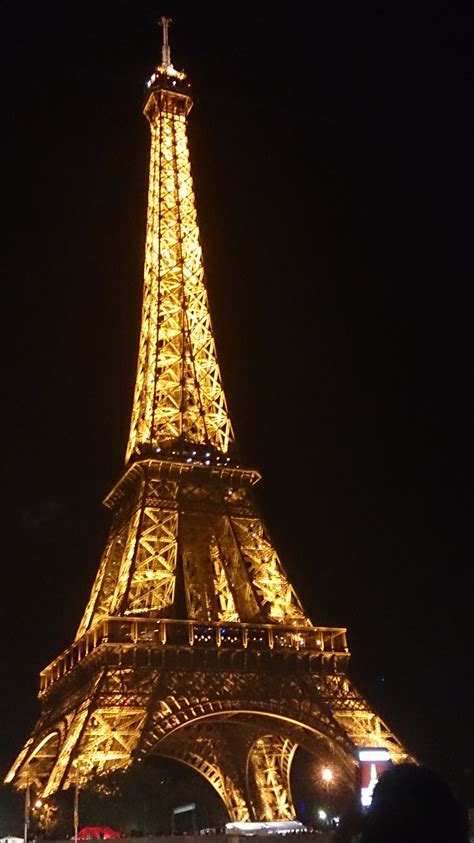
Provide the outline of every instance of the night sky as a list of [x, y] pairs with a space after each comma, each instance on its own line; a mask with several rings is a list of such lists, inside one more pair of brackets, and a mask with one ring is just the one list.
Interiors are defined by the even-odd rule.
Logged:
[[190, 146], [214, 333], [242, 464], [258, 467], [264, 476], [257, 493], [260, 509], [288, 573], [314, 623], [348, 626], [352, 680], [415, 756], [438, 770], [474, 804], [472, 628], [473, 507], [471, 285], [472, 219], [472, 20], [436, 1], [428, 14], [396, 5], [372, 15], [355, 4], [320, 3], [281, 13], [271, 6], [191, 4], [177, 7], [117, 0], [113, 3], [11, 5], [2, 12], [2, 289], [3, 483], [1, 765], [5, 770], [26, 739], [37, 715], [38, 671], [72, 642], [98, 565], [110, 521], [101, 501], [122, 471], [130, 416], [140, 319], [149, 142], [148, 124], [141, 114], [145, 82], [160, 59], [159, 15], [170, 14], [173, 64], [191, 75], [195, 104], [190, 116]]

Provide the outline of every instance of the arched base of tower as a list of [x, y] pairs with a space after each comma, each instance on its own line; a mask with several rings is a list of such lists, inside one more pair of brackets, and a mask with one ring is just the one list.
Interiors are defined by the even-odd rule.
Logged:
[[314, 731], [302, 729], [283, 720], [252, 714], [220, 719], [218, 715], [203, 722], [181, 728], [158, 744], [154, 752], [185, 763], [200, 773], [215, 789], [221, 798], [232, 821], [268, 821], [297, 819], [291, 784], [292, 761], [299, 746], [316, 759], [329, 757], [337, 770], [339, 782], [350, 790], [355, 781], [356, 766], [353, 753]]
[[353, 780], [356, 764], [356, 746], [387, 746], [395, 762], [407, 758], [400, 745], [342, 674], [286, 671], [289, 655], [261, 665], [261, 671], [243, 670], [239, 661], [239, 672], [219, 669], [219, 664], [201, 652], [194, 662], [189, 651], [177, 652], [165, 667], [153, 666], [150, 651], [135, 651], [133, 667], [126, 667], [131, 650], [113, 648], [110, 643], [104, 647], [99, 660], [96, 652], [65, 678], [58, 680], [45, 696], [43, 714], [34, 733], [7, 777], [21, 788], [27, 780], [44, 796], [78, 783], [82, 786], [91, 777], [125, 769], [140, 758], [153, 754], [175, 758], [200, 772], [220, 795], [231, 820], [294, 819], [295, 813], [289, 778], [295, 750], [299, 745], [316, 757], [323, 745], [347, 778]]
[[292, 802], [289, 776], [296, 745], [290, 740], [270, 731], [270, 723], [265, 733], [263, 723], [260, 728], [244, 723], [212, 722], [181, 730], [177, 735], [164, 740], [159, 748], [159, 752], [187, 764], [200, 773], [215, 789], [224, 803], [231, 821], [295, 820], [295, 810]]

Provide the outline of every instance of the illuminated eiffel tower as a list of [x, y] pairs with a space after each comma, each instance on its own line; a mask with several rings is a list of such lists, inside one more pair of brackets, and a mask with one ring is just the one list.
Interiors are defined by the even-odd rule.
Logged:
[[349, 778], [356, 773], [356, 747], [387, 747], [396, 762], [407, 757], [403, 747], [347, 679], [348, 651], [345, 629], [314, 626], [303, 610], [254, 505], [251, 488], [260, 480], [258, 471], [235, 464], [232, 457], [234, 438], [221, 380], [209, 314], [187, 143], [187, 119], [192, 103], [188, 78], [172, 66], [168, 41], [168, 19], [162, 17], [163, 37], [162, 60], [148, 82], [144, 111], [152, 131], [142, 318], [136, 384], [125, 470], [105, 501], [113, 515], [111, 530], [90, 597], [73, 644], [41, 672], [40, 700], [43, 714], [6, 778], [21, 789], [29, 783], [45, 796], [94, 776], [125, 768], [149, 754], [171, 757], [193, 767], [215, 787], [233, 820], [293, 819], [295, 814], [290, 785], [291, 764], [298, 746], [317, 756], [323, 750]]

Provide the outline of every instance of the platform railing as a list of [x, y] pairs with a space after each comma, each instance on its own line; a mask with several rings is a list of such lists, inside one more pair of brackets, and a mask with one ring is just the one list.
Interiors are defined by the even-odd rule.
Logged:
[[213, 649], [217, 648], [256, 651], [302, 651], [329, 657], [334, 655], [347, 656], [348, 652], [345, 628], [271, 624], [259, 624], [216, 622], [210, 623], [188, 620], [133, 618], [129, 617], [107, 617], [99, 622], [45, 668], [40, 675], [40, 694], [45, 692], [51, 685], [71, 671], [75, 665], [100, 647], [134, 647], [146, 649], [173, 648]]

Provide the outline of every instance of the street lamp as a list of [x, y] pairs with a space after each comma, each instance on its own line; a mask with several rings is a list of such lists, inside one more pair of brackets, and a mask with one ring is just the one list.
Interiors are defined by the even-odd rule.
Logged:
[[321, 775], [323, 780], [326, 784], [327, 788], [331, 782], [332, 782], [334, 777], [333, 774], [332, 770], [329, 768], [324, 768], [322, 771]]
[[30, 819], [30, 785], [29, 778], [27, 778], [26, 783], [25, 793], [24, 810], [24, 843], [28, 843], [28, 835]]
[[73, 812], [74, 834], [74, 843], [78, 842], [79, 813], [79, 759], [74, 759], [72, 763], [75, 769], [74, 792], [74, 807]]
[[323, 781], [325, 786], [326, 798], [326, 804], [327, 810], [329, 815], [332, 815], [330, 800], [330, 786], [333, 781], [334, 777], [333, 771], [328, 767], [324, 767], [321, 773], [321, 777]]

